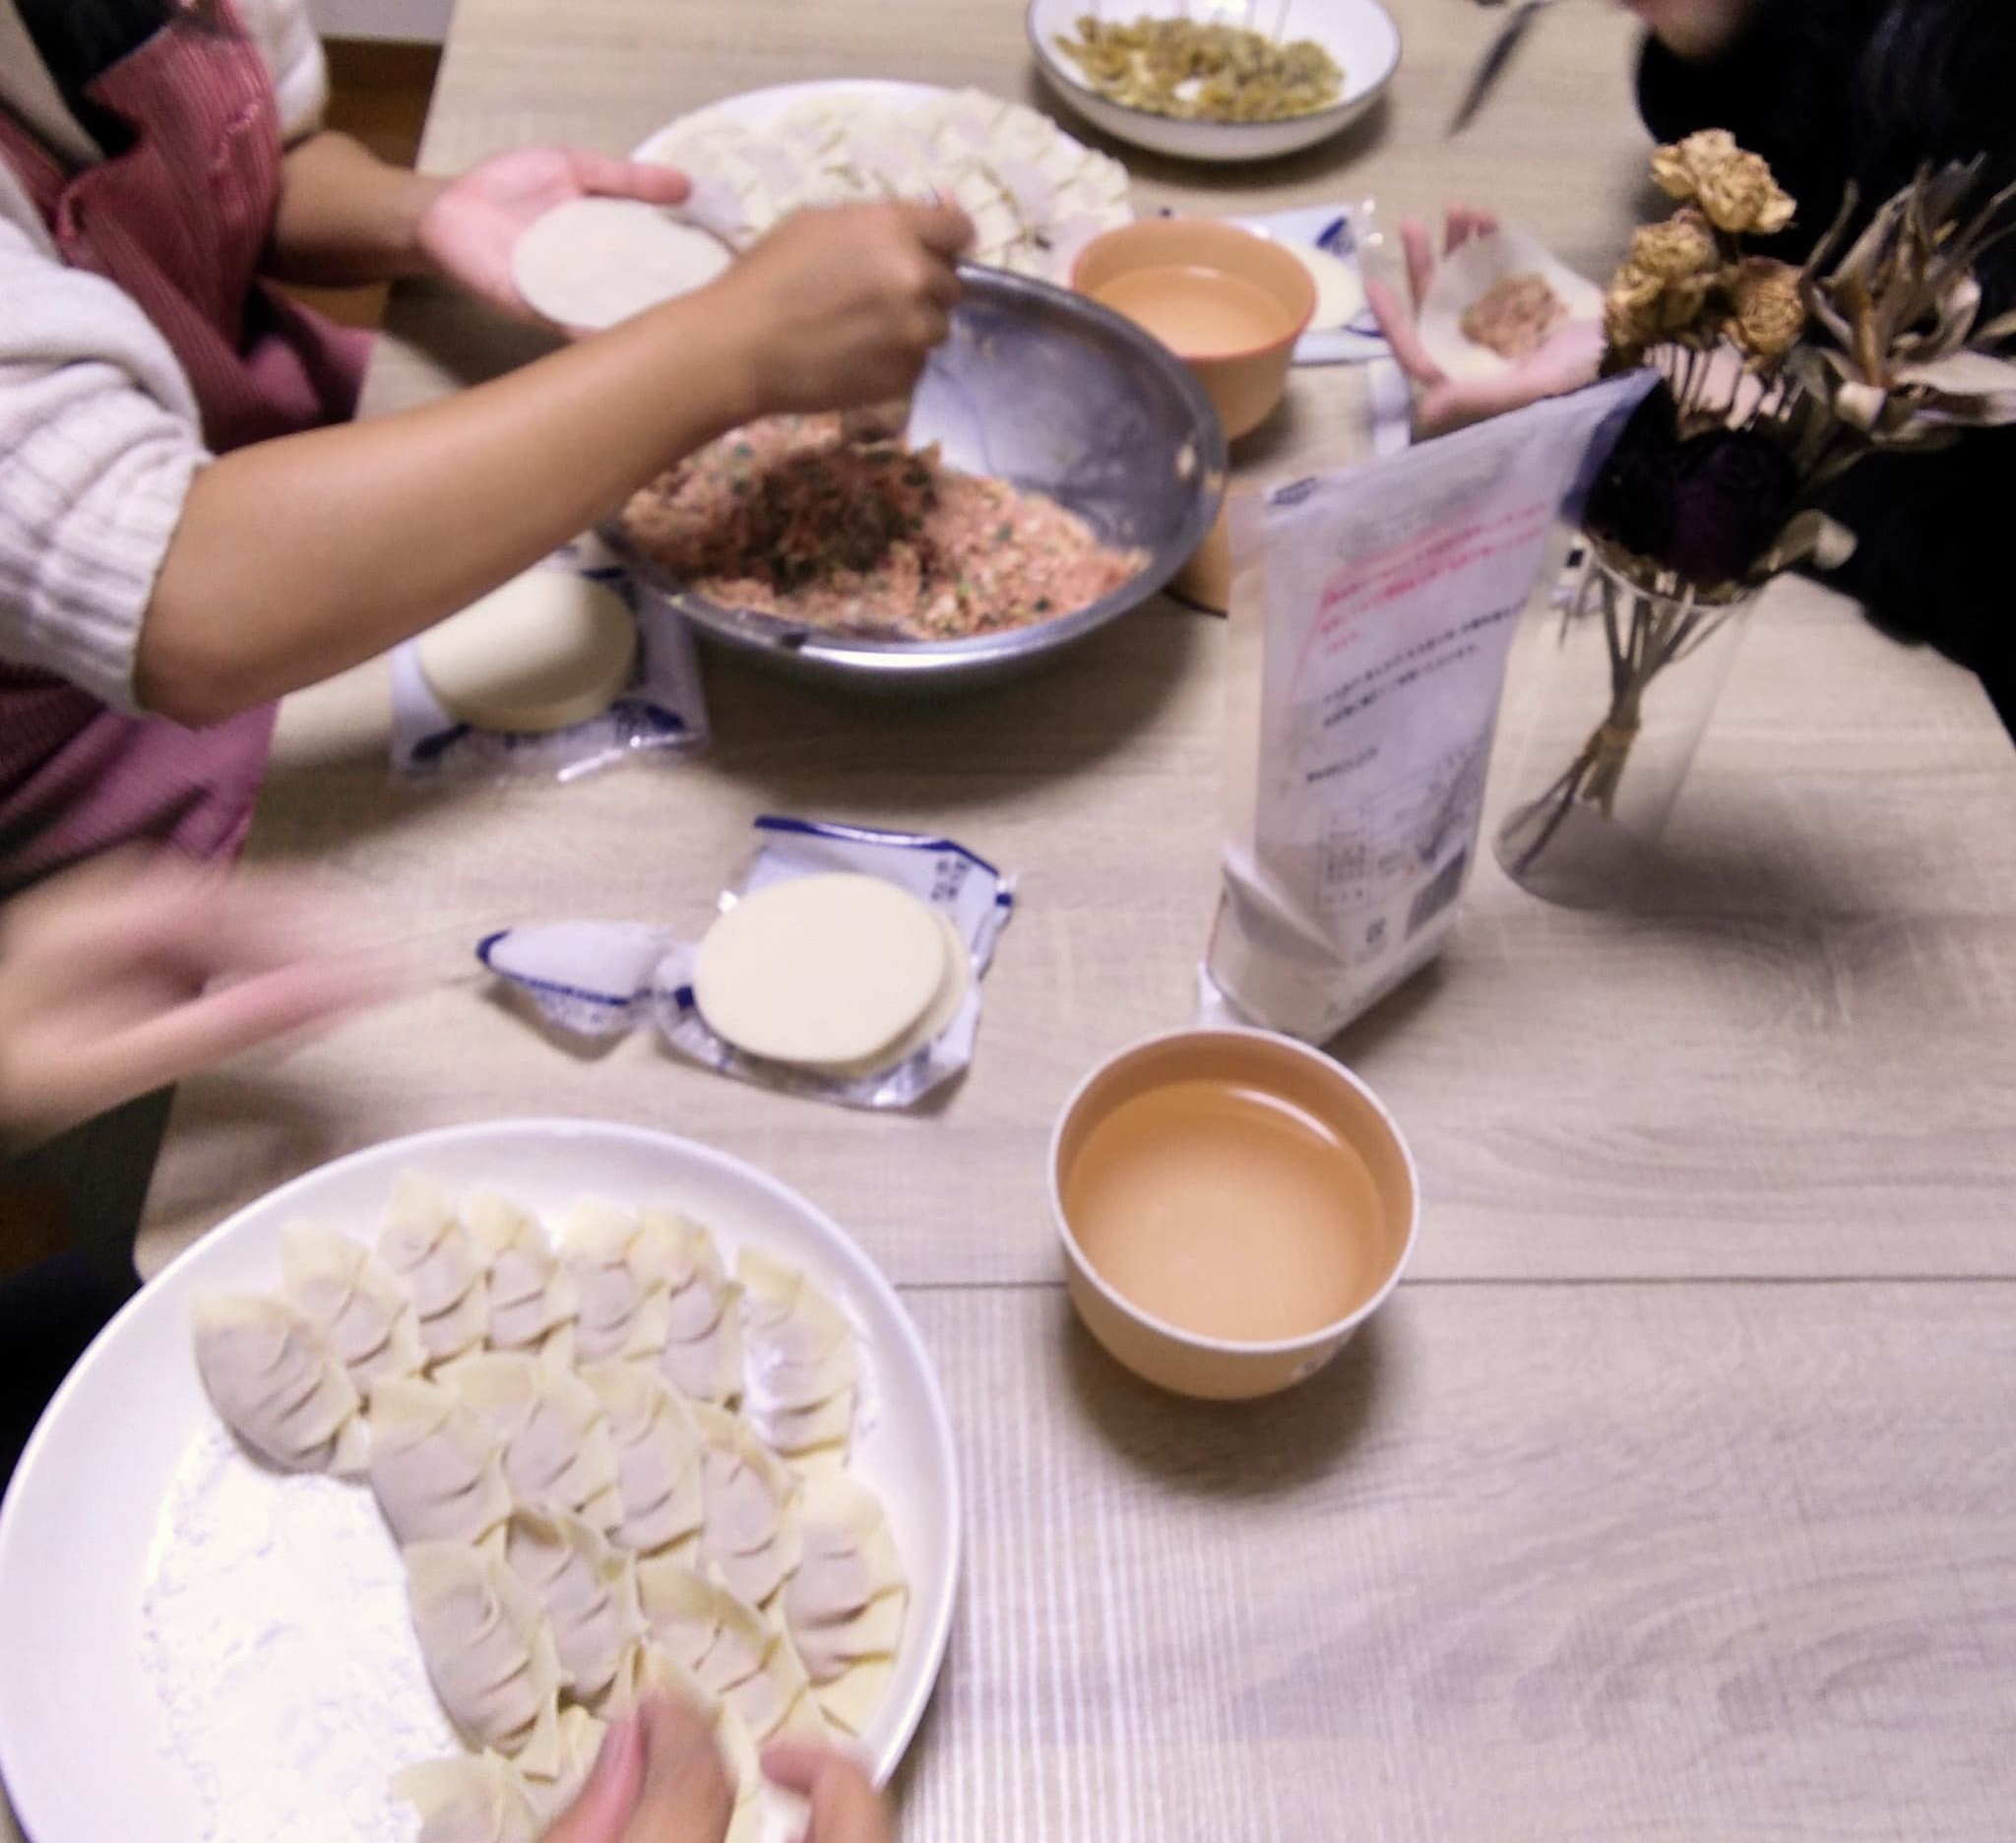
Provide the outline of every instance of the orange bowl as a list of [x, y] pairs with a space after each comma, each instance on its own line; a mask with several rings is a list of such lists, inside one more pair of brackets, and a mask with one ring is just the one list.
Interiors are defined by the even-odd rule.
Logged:
[[1266, 237], [1209, 219], [1171, 218], [1143, 221], [1102, 234], [1085, 246], [1074, 263], [1073, 288], [1133, 320], [1184, 360], [1211, 396], [1228, 441], [1248, 433], [1267, 419], [1284, 396], [1294, 347], [1316, 312], [1316, 287], [1310, 273], [1292, 253]]

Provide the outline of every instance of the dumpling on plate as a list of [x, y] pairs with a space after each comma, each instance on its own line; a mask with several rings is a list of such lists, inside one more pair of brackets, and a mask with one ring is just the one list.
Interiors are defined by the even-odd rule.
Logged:
[[502, 1442], [460, 1397], [440, 1383], [420, 1378], [387, 1378], [374, 1389], [368, 1420], [371, 1437], [369, 1479], [381, 1510], [401, 1545], [436, 1540], [476, 1542], [500, 1526], [513, 1508], [504, 1471]]
[[535, 1843], [546, 1821], [511, 1761], [487, 1750], [425, 1762], [397, 1773], [391, 1782], [394, 1795], [415, 1808], [421, 1821], [416, 1843]]
[[702, 1474], [705, 1520], [700, 1543], [700, 1558], [731, 1591], [756, 1608], [766, 1608], [798, 1565], [801, 1546], [794, 1507], [799, 1485], [791, 1472], [757, 1439], [745, 1423], [724, 1411], [697, 1404], [691, 1409], [703, 1439]]
[[845, 1460], [850, 1437], [858, 1387], [854, 1326], [828, 1297], [797, 1268], [752, 1247], [743, 1249], [737, 1271], [743, 1294], [747, 1412], [760, 1437], [776, 1451], [800, 1462], [816, 1454]]
[[858, 1737], [885, 1695], [906, 1623], [910, 1592], [881, 1502], [855, 1480], [837, 1472], [822, 1472], [805, 1480], [797, 1507], [802, 1549], [799, 1564], [779, 1599], [780, 1612], [813, 1685], [822, 1712], [837, 1725]]
[[419, 1337], [417, 1315], [404, 1288], [366, 1246], [346, 1235], [311, 1224], [295, 1223], [284, 1230], [282, 1239], [283, 1284], [287, 1299], [324, 1329], [357, 1388], [365, 1394], [380, 1376], [415, 1374], [427, 1360]]
[[552, 1822], [577, 1798], [596, 1762], [607, 1726], [583, 1707], [570, 1706], [560, 1709], [550, 1745], [529, 1749], [515, 1762], [520, 1779], [542, 1825]]
[[741, 1288], [725, 1276], [714, 1239], [705, 1227], [676, 1212], [646, 1209], [640, 1216], [665, 1247], [676, 1250], [674, 1274], [669, 1284], [666, 1330], [660, 1366], [672, 1387], [689, 1400], [725, 1406], [739, 1398], [743, 1380], [743, 1352], [737, 1310]]
[[220, 1415], [236, 1435], [268, 1461], [286, 1470], [353, 1473], [363, 1468], [367, 1444], [357, 1390], [330, 1339], [302, 1310], [281, 1300], [255, 1295], [208, 1295], [197, 1298], [192, 1311], [195, 1357], [201, 1380]]
[[612, 1205], [591, 1201], [578, 1205], [570, 1215], [562, 1240], [561, 1256], [577, 1292], [577, 1316], [560, 1352], [581, 1365], [630, 1359], [656, 1360], [662, 1354], [669, 1329], [669, 1303], [673, 1283], [683, 1280], [686, 1264], [682, 1247], [661, 1228]]
[[494, 1193], [479, 1193], [470, 1199], [466, 1210], [467, 1226], [487, 1265], [489, 1312], [488, 1343], [495, 1350], [533, 1350], [574, 1317], [575, 1288], [534, 1215]]
[[663, 1557], [638, 1564], [639, 1595], [653, 1639], [735, 1710], [760, 1745], [786, 1733], [815, 1739], [825, 1732], [806, 1672], [786, 1632], [732, 1593], [690, 1566]]
[[420, 1340], [430, 1363], [446, 1362], [481, 1344], [487, 1332], [488, 1310], [484, 1264], [474, 1240], [442, 1191], [426, 1179], [409, 1172], [396, 1180], [392, 1202], [378, 1243], [378, 1256], [408, 1290], [418, 1315]]
[[555, 1362], [521, 1352], [480, 1352], [458, 1360], [439, 1370], [437, 1379], [475, 1412], [502, 1443], [505, 1476], [516, 1504], [536, 1510], [574, 1512], [601, 1531], [616, 1527], [622, 1515], [616, 1459], [603, 1410], [598, 1397], [572, 1370]]
[[641, 1556], [662, 1552], [690, 1553], [704, 1521], [700, 1433], [685, 1404], [662, 1375], [640, 1364], [611, 1363], [586, 1366], [578, 1373], [603, 1406], [616, 1464], [621, 1519], [611, 1534], [616, 1542]]
[[546, 1615], [563, 1675], [562, 1686], [584, 1703], [598, 1698], [613, 1684], [624, 1657], [647, 1631], [639, 1606], [634, 1560], [580, 1518], [565, 1514], [550, 1516], [521, 1508], [513, 1513], [503, 1531], [504, 1562], [536, 1599]]
[[[445, 1711], [471, 1745], [514, 1755], [529, 1748], [542, 1723], [554, 1727], [563, 1673], [548, 1621], [536, 1596], [491, 1548], [457, 1542], [428, 1542], [410, 1546], [405, 1553], [410, 1608], [426, 1671]], [[554, 1733], [543, 1737], [546, 1749], [558, 1747]]]

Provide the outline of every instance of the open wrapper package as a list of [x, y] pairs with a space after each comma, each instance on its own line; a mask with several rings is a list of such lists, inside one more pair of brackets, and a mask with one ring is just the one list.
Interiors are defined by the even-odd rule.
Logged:
[[1205, 1010], [1324, 1043], [1440, 951], [1474, 860], [1491, 746], [1515, 624], [1560, 534], [1653, 377], [1647, 370], [1545, 401], [1394, 456], [1235, 502], [1223, 894], [1204, 968]]
[[694, 1000], [691, 976], [700, 945], [657, 924], [565, 921], [518, 926], [487, 936], [475, 949], [483, 965], [556, 1029], [593, 1040], [620, 1035], [649, 1024], [681, 1058], [756, 1085], [853, 1108], [880, 1110], [909, 1108], [957, 1077], [972, 1061], [981, 1012], [980, 984], [1014, 906], [1013, 880], [965, 847], [946, 839], [766, 815], [755, 822], [758, 842], [740, 877], [719, 899], [723, 913], [749, 894], [782, 880], [834, 872], [863, 873], [893, 883], [940, 913], [965, 947], [973, 974], [963, 1000], [944, 1030], [893, 1065], [863, 1074], [840, 1074], [766, 1060], [743, 1052], [709, 1029]]

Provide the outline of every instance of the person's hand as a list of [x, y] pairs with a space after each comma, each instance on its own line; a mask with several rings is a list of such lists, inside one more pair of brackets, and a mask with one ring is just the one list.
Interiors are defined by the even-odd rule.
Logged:
[[909, 395], [933, 349], [943, 342], [961, 290], [955, 265], [974, 237], [971, 222], [955, 205], [891, 203], [806, 212], [788, 220], [759, 242], [708, 291], [712, 307], [749, 330], [758, 413], [809, 413], [877, 404]]
[[733, 1813], [733, 1787], [712, 1732], [698, 1710], [682, 1699], [663, 1694], [648, 1697], [634, 1714], [610, 1724], [592, 1772], [574, 1803], [547, 1830], [541, 1843], [722, 1843]]
[[660, 165], [627, 161], [578, 150], [546, 147], [526, 149], [495, 156], [442, 186], [420, 216], [416, 236], [421, 255], [432, 270], [516, 318], [537, 318], [517, 289], [512, 271], [512, 252], [521, 235], [538, 219], [560, 205], [586, 197], [632, 199], [666, 207], [684, 203], [692, 188], [685, 174]]
[[801, 1843], [894, 1843], [895, 1831], [888, 1808], [861, 1767], [848, 1755], [817, 1745], [780, 1744], [767, 1748], [762, 1757], [763, 1774], [775, 1784], [809, 1801], [811, 1814]]
[[325, 1019], [369, 995], [369, 983], [359, 972], [310, 955], [292, 909], [276, 891], [196, 867], [121, 854], [55, 877], [0, 909], [0, 1135], [34, 1141], [261, 1043]]
[[[1422, 390], [1415, 412], [1418, 434], [1432, 437], [1589, 384], [1597, 378], [1603, 351], [1603, 327], [1591, 321], [1572, 322], [1552, 335], [1530, 357], [1486, 378], [1452, 380], [1435, 363], [1422, 343], [1416, 317], [1434, 280], [1437, 261], [1428, 231], [1415, 221], [1401, 224], [1414, 311], [1407, 310], [1384, 281], [1367, 282], [1367, 299], [1396, 361]], [[1453, 204], [1446, 213], [1444, 250], [1450, 254], [1475, 236], [1494, 233], [1499, 225], [1491, 215]]]

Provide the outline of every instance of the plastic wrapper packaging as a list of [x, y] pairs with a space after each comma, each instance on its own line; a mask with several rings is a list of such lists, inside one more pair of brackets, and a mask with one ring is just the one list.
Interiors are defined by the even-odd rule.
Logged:
[[1643, 371], [1548, 401], [1362, 467], [1297, 482], [1236, 504], [1224, 890], [1204, 968], [1207, 1007], [1313, 1042], [1326, 1041], [1440, 951], [1473, 863], [1510, 640], [1563, 520], [1576, 519], [1589, 481], [1653, 379]]
[[419, 667], [416, 644], [409, 642], [392, 653], [394, 777], [403, 780], [475, 780], [531, 774], [568, 781], [641, 754], [687, 755], [704, 747], [710, 736], [704, 689], [692, 635], [684, 619], [660, 598], [641, 594], [628, 573], [592, 533], [559, 549], [537, 567], [572, 571], [609, 588], [625, 603], [638, 626], [637, 656], [627, 687], [603, 715], [554, 732], [520, 734], [484, 731], [459, 721], [437, 701]]
[[516, 927], [488, 936], [475, 949], [484, 966], [533, 1004], [549, 1025], [573, 1035], [601, 1039], [650, 1026], [679, 1057], [752, 1084], [855, 1108], [884, 1110], [910, 1107], [957, 1077], [973, 1060], [981, 1010], [980, 984], [1014, 905], [1013, 881], [969, 849], [946, 839], [772, 816], [755, 821], [758, 843], [741, 875], [719, 901], [724, 913], [747, 894], [785, 879], [834, 872], [864, 873], [894, 883], [943, 914], [966, 946], [973, 976], [961, 1008], [939, 1035], [891, 1066], [861, 1076], [817, 1071], [749, 1056], [714, 1034], [698, 1011], [690, 985], [698, 944], [655, 924], [566, 921]]

